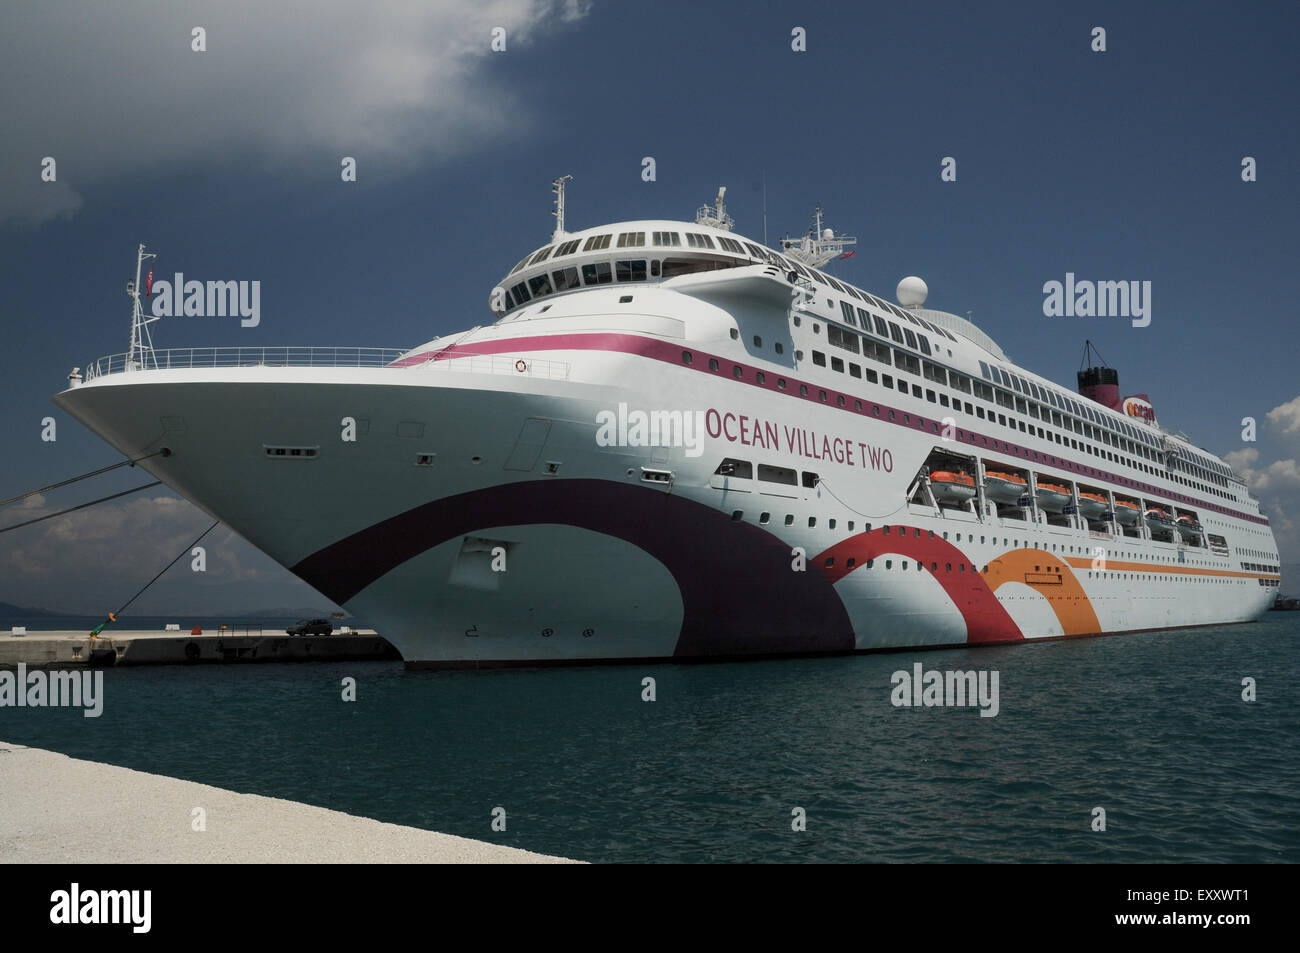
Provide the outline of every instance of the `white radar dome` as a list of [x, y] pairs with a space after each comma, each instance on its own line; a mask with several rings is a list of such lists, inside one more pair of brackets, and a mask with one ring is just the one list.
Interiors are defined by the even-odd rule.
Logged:
[[906, 308], [919, 307], [925, 303], [928, 295], [928, 286], [920, 277], [909, 276], [903, 278], [899, 283], [896, 290], [896, 297], [900, 304]]
[[830, 228], [825, 228], [822, 233], [822, 239], [828, 241], [832, 240], [834, 237], [834, 231]]

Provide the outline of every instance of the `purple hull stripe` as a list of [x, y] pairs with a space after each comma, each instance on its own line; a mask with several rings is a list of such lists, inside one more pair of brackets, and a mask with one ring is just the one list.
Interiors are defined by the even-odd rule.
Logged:
[[685, 613], [675, 653], [680, 656], [810, 653], [851, 651], [856, 644], [847, 613], [831, 582], [817, 571], [793, 572], [791, 549], [767, 531], [696, 502], [653, 489], [598, 480], [550, 480], [515, 483], [470, 492], [421, 505], [329, 545], [291, 568], [295, 574], [338, 603], [343, 603], [402, 563], [446, 541], [501, 525], [564, 524], [608, 535], [635, 545], [663, 564], [677, 582]]

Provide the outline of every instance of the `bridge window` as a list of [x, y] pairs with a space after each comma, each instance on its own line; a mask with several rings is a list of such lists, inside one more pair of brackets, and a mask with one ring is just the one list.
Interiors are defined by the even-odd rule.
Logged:
[[576, 251], [580, 243], [580, 239], [573, 239], [557, 246], [554, 256], [557, 258], [571, 254]]
[[579, 279], [578, 270], [576, 267], [569, 267], [553, 272], [554, 287], [556, 291], [560, 291], [580, 287], [581, 283]]
[[645, 244], [645, 232], [628, 232], [619, 234], [617, 243], [617, 247], [621, 248], [628, 247], [643, 247]]
[[546, 295], [552, 293], [552, 289], [549, 276], [544, 273], [532, 277], [528, 279], [529, 288], [534, 297], [541, 297]]
[[610, 283], [613, 279], [611, 265], [607, 262], [597, 262], [582, 265], [582, 276], [585, 285], [596, 285]]
[[620, 260], [615, 262], [617, 280], [621, 282], [634, 281], [643, 281], [647, 280], [646, 265], [646, 259]]
[[521, 305], [531, 299], [531, 296], [524, 281], [514, 285], [510, 292], [514, 299], [515, 303]]
[[612, 234], [604, 234], [606, 235], [593, 236], [587, 239], [583, 246], [583, 251], [601, 250], [609, 248], [612, 237]]
[[653, 244], [657, 246], [670, 247], [681, 247], [681, 239], [679, 234], [675, 232], [663, 232], [657, 231], [653, 233]]

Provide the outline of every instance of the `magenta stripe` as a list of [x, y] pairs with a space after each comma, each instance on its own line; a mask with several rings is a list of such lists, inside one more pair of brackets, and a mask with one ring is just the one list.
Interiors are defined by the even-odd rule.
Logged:
[[[687, 369], [716, 374], [729, 380], [888, 423], [923, 431], [928, 421], [938, 427], [940, 419], [920, 417], [909, 411], [793, 378], [785, 378], [789, 388], [784, 390], [776, 386], [774, 372], [679, 344], [623, 333], [580, 332], [489, 340], [425, 351], [390, 365], [400, 367], [463, 356], [486, 355], [531, 350], [594, 350], [638, 355]], [[1029, 449], [998, 438], [988, 438], [988, 447], [976, 442], [986, 436], [960, 427], [957, 442], [969, 444], [973, 448], [994, 450], [1020, 457], [1028, 465], [1038, 464], [1053, 465], [1096, 483], [1107, 483], [1132, 493], [1143, 493], [1267, 526], [1267, 518], [1233, 510], [1212, 502], [1201, 500], [1040, 451], [1038, 461], [1033, 460]], [[693, 364], [687, 365], [681, 360], [684, 350], [693, 354]], [[719, 371], [707, 370], [707, 360], [719, 361]], [[760, 385], [756, 376], [761, 371], [768, 379]], [[852, 402], [862, 400], [863, 410], [857, 411]], [[801, 386], [808, 387], [807, 397], [798, 393]], [[887, 414], [892, 410], [899, 419], [890, 421]], [[838, 407], [839, 396], [845, 397], [845, 407]], [[740, 367], [742, 376], [736, 378], [734, 369]], [[905, 415], [911, 419], [906, 423], [900, 415]], [[824, 390], [826, 401], [819, 396]]]

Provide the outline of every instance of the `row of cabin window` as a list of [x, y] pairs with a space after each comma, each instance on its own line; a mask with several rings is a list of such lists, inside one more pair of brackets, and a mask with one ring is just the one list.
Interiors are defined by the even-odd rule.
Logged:
[[[1080, 421], [1074, 420], [1066, 426], [1102, 442], [1159, 462], [1158, 442], [1154, 436], [1125, 421], [1117, 420], [1071, 398], [1064, 397], [1051, 390], [996, 366], [980, 361], [981, 373], [987, 379], [1051, 404], [1067, 413], [1072, 413], [1088, 419], [1096, 426], [1090, 428], [1086, 423], [1081, 431], [1079, 427]], [[1194, 460], [1188, 466], [1202, 478], [1226, 488], [1228, 484], [1224, 468], [1212, 461], [1194, 454]], [[1107, 434], [1123, 434], [1118, 439]]]
[[[950, 401], [947, 395], [912, 384], [900, 378], [896, 382], [891, 375], [883, 374], [878, 378], [885, 388], [892, 389], [896, 386], [898, 391], [942, 406], [964, 411], [968, 414], [1047, 440], [1052, 440], [1064, 446], [1101, 456], [1114, 462], [1122, 462], [1118, 456], [1037, 426], [990, 410], [986, 415], [984, 408], [955, 398]], [[864, 339], [863, 348], [867, 356], [890, 365], [890, 348]], [[831, 356], [830, 369], [840, 372], [847, 371], [854, 378], [864, 377], [863, 369], [853, 362], [846, 365], [841, 358]], [[917, 375], [916, 357], [894, 350], [894, 366]], [[1018, 398], [1012, 401], [1011, 395], [999, 390], [996, 394], [997, 402], [1008, 408], [1026, 412], [1025, 402]], [[994, 402], [994, 390], [953, 371], [953, 377], [961, 377], [964, 383], [973, 383], [977, 395]], [[812, 351], [814, 365], [826, 367], [826, 355], [818, 351]], [[867, 367], [864, 374], [869, 383], [877, 383], [878, 379], [875, 371]], [[942, 380], [936, 375], [944, 371], [938, 366], [923, 362], [930, 367], [935, 380]], [[1029, 414], [1036, 417], [1037, 405], [1027, 404]], [[841, 395], [838, 399], [838, 406], [845, 407], [845, 398]], [[820, 391], [820, 400], [827, 402], [826, 391]], [[807, 396], [807, 387], [801, 386], [802, 395]], [[857, 401], [857, 409], [861, 411], [861, 401]], [[1060, 427], [1060, 416], [1055, 414]], [[784, 380], [778, 384], [784, 389]], [[1037, 452], [1033, 452], [1034, 459], [1038, 458]], [[892, 410], [889, 419], [894, 419]], [[761, 373], [759, 383], [763, 383]], [[1135, 461], [1127, 461], [1131, 466]], [[802, 352], [795, 352], [801, 357]]]
[[[828, 276], [824, 281], [814, 271], [813, 278], [825, 284], [829, 282], [832, 287], [856, 297], [894, 315], [899, 318], [918, 327], [922, 327], [955, 343], [957, 339], [947, 330], [937, 325], [866, 292], [861, 292], [851, 286], [842, 285]], [[867, 313], [860, 308], [856, 308], [849, 303], [841, 301], [841, 309], [848, 324], [854, 325], [853, 315], [854, 309], [864, 320], [863, 327], [870, 330], [870, 326], [866, 321]], [[883, 337], [887, 333], [883, 330], [884, 324], [879, 316], [871, 315], [875, 320], [878, 333]], [[926, 355], [930, 353], [928, 341], [924, 346]], [[889, 333], [896, 335], [898, 329], [892, 329]], [[894, 338], [902, 344], [902, 337]], [[917, 347], [916, 343], [908, 346]]]
[[1254, 571], [1272, 573], [1280, 573], [1280, 567], [1254, 563], [1252, 562], [1242, 562], [1243, 569]]
[[[758, 521], [760, 525], [768, 525], [771, 521], [771, 512], [761, 512]], [[743, 521], [744, 510], [734, 510], [731, 516], [732, 521]], [[795, 519], [794, 514], [786, 514], [784, 518], [784, 525], [793, 527]], [[829, 517], [827, 528], [834, 531], [837, 527], [837, 520]], [[815, 528], [817, 524], [817, 517], [811, 516], [807, 518], [809, 528]], [[849, 520], [847, 524], [847, 531], [855, 532], [855, 521]], [[869, 522], [865, 527], [865, 531], [871, 531]], [[851, 558], [848, 565], [853, 566]], [[871, 561], [867, 561], [869, 566]]]
[[[951, 386], [968, 394], [974, 385], [975, 396], [1036, 419], [1051, 420], [1055, 425], [1122, 449], [1154, 459], [1134, 443], [1124, 446], [1100, 429], [1060, 414], [999, 389], [995, 389], [956, 372], [924, 361], [924, 377], [948, 387], [951, 374]], [[876, 330], [883, 337], [887, 326], [891, 340], [914, 347], [918, 345], [924, 353], [931, 354], [928, 342], [923, 335], [912, 336], [912, 332], [841, 301], [842, 313], [847, 323], [856, 325], [855, 317], [861, 319], [863, 328], [873, 319]], [[828, 324], [828, 342], [857, 354], [859, 339], [856, 333]], [[871, 348], [871, 342], [864, 339], [862, 343], [864, 355], [888, 364], [888, 349], [878, 344]], [[904, 355], [904, 362], [894, 364], [916, 374], [914, 357]], [[825, 359], [814, 352], [814, 362], [825, 366]], [[1034, 390], [1044, 394], [1049, 393], [1045, 388], [1040, 391], [1034, 384]], [[981, 361], [982, 370], [990, 366]], [[941, 399], [942, 404], [947, 407], [947, 399]], [[895, 349], [895, 355], [903, 354]]]
[[[1042, 420], [1052, 419], [1055, 425], [1116, 448], [1158, 462], [1154, 439], [1127, 422], [1114, 420], [1046, 388], [981, 361], [980, 365], [984, 377], [1071, 412], [1087, 416], [1092, 424], [1051, 411], [1045, 406], [1037, 406], [1013, 394], [975, 383], [976, 394], [984, 399]], [[932, 353], [929, 342], [924, 335], [917, 334], [841, 300], [841, 312], [846, 323], [870, 332], [873, 327], [878, 335], [920, 350], [927, 356]], [[828, 323], [828, 338], [831, 343], [857, 353], [857, 336]], [[969, 378], [954, 371], [948, 372], [927, 363], [926, 378], [947, 384], [940, 375], [947, 373], [954, 375], [954, 388], [970, 393]], [[1226, 488], [1227, 480], [1211, 475], [1209, 461], [1196, 456], [1196, 462], [1187, 466], [1203, 478]], [[938, 331], [943, 330], [901, 311], [902, 316]], [[1191, 484], [1216, 495], [1228, 497], [1206, 486]], [[1149, 472], [1156, 472], [1153, 468], [1143, 466]], [[1111, 436], [1122, 432], [1126, 437]]]

